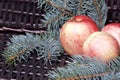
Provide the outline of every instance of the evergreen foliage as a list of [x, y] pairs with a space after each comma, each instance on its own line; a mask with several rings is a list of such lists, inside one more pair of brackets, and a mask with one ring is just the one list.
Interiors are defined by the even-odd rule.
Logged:
[[[59, 38], [56, 37], [58, 36], [53, 36], [54, 33], [50, 32], [46, 32], [48, 33], [46, 34], [42, 37], [40, 42], [41, 42], [40, 46], [36, 48], [39, 50], [36, 50], [38, 54], [38, 58], [40, 58], [44, 59], [46, 65], [48, 62], [51, 64], [51, 61], [56, 60], [57, 60], [57, 57], [64, 53], [62, 46], [61, 46]], [[59, 34], [54, 34], [57, 35]]]
[[100, 29], [104, 26], [107, 16], [107, 11], [108, 11], [107, 7], [105, 3], [105, 0], [38, 0], [38, 4], [39, 8], [40, 8], [44, 10], [44, 14], [43, 15], [44, 19], [41, 19], [43, 26], [48, 28], [48, 30], [54, 30], [52, 29], [59, 30], [59, 26], [60, 28], [64, 23], [66, 21], [72, 17], [76, 15], [83, 14], [91, 17], [97, 24]]
[[[67, 65], [66, 65], [63, 67], [58, 67], [57, 69], [50, 71], [48, 75], [49, 75], [50, 80], [83, 80], [81, 79], [86, 80], [118, 80], [120, 79], [119, 75], [120, 77], [120, 70], [117, 69], [120, 69], [120, 66], [118, 65], [114, 65], [114, 69], [113, 66], [112, 67], [106, 63], [102, 62], [99, 60], [98, 59], [85, 56], [82, 56], [78, 55], [80, 56], [76, 55], [78, 56], [73, 56], [72, 58], [72, 62], [68, 62]], [[114, 64], [120, 64], [120, 61], [117, 60], [120, 59], [120, 58], [118, 58], [113, 60], [109, 63], [113, 62], [112, 63], [111, 65]]]
[[7, 62], [12, 64], [16, 64], [16, 62], [21, 62], [23, 60], [27, 61], [27, 59], [32, 52], [33, 54], [35, 50], [36, 51], [38, 56], [38, 58], [44, 58], [45, 63], [47, 64], [47, 63], [52, 61], [50, 60], [54, 60], [58, 58], [56, 57], [61, 55], [59, 54], [64, 52], [62, 52], [63, 50], [59, 41], [58, 38], [55, 37], [52, 32], [46, 32], [44, 33], [39, 34], [41, 35], [26, 33], [26, 35], [13, 35], [11, 39], [10, 37], [10, 42], [7, 43], [7, 47], [5, 51], [3, 52], [3, 56], [5, 57]]
[[[30, 52], [33, 51], [33, 48], [37, 47], [40, 43], [39, 44], [40, 40], [39, 40], [38, 36], [35, 36], [27, 33], [26, 35], [18, 35], [20, 36], [16, 35], [13, 35], [11, 39], [10, 37], [10, 42], [7, 42], [7, 47], [5, 51], [4, 50], [3, 55], [6, 59], [6, 61], [12, 63], [10, 64], [16, 63], [16, 61], [22, 62], [21, 61], [21, 60], [25, 60], [26, 62], [26, 58], [30, 55]], [[38, 43], [36, 43], [37, 41]]]

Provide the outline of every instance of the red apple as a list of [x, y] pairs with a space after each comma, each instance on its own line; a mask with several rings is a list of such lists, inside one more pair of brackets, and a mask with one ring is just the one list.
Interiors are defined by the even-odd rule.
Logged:
[[98, 59], [103, 61], [104, 62], [108, 62], [108, 61], [117, 57], [118, 57], [119, 53], [120, 55], [119, 45], [116, 39], [111, 35], [105, 32], [96, 32], [92, 34], [91, 34], [85, 42], [82, 48], [83, 48], [84, 55], [91, 56], [89, 57], [94, 57], [98, 58]]
[[96, 24], [90, 17], [82, 15], [78, 15], [80, 16], [75, 16], [73, 17], [65, 23], [62, 27], [60, 31], [60, 41], [65, 51], [70, 55], [81, 54], [83, 53], [82, 48], [83, 44], [90, 34], [94, 32], [98, 31], [98, 28]]
[[109, 23], [111, 24], [107, 24], [102, 30], [104, 32], [106, 32], [110, 34], [116, 38], [119, 44], [120, 47], [120, 23]]

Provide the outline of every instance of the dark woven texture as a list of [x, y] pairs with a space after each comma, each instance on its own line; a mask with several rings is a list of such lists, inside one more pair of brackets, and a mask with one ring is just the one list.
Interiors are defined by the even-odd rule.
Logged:
[[[41, 60], [37, 59], [35, 54], [31, 55], [28, 60], [28, 62], [23, 61], [22, 63], [17, 64], [17, 66], [15, 67], [6, 65], [4, 60], [5, 60], [1, 55], [3, 51], [6, 46], [5, 45], [6, 43], [9, 39], [11, 35], [16, 34], [24, 34], [20, 32], [21, 33], [9, 31], [3, 30], [5, 31], [0, 31], [0, 80], [48, 80], [47, 73], [50, 70], [55, 68], [59, 66], [63, 66], [68, 59], [68, 56], [66, 55], [62, 55], [59, 59], [58, 61], [53, 62], [53, 65], [46, 65], [48, 66], [43, 65], [43, 60]], [[35, 0], [0, 0], [0, 28], [1, 30], [5, 27], [13, 29], [19, 29], [36, 30], [42, 30], [43, 28], [42, 29], [40, 25], [40, 21], [42, 10], [38, 9], [37, 8], [37, 2], [36, 4]], [[108, 17], [106, 23], [107, 24], [111, 22], [120, 22], [120, 0], [106, 0], [106, 2], [108, 6], [109, 10], [108, 13]]]
[[1, 0], [0, 3], [0, 27], [7, 27], [21, 29], [21, 28], [28, 29], [33, 29], [31, 30], [36, 29], [40, 29], [40, 21], [41, 15], [40, 17], [41, 13], [41, 10], [37, 8], [37, 2], [36, 4], [35, 0]]
[[106, 0], [107, 6], [108, 4], [108, 10], [109, 8], [108, 12], [107, 23], [114, 22], [120, 22], [120, 0]]

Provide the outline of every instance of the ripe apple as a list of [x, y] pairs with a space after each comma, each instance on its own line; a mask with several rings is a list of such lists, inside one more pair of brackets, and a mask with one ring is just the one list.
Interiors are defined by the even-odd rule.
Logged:
[[120, 23], [109, 23], [111, 24], [107, 24], [102, 30], [104, 32], [106, 32], [110, 34], [116, 38], [119, 44], [120, 47]]
[[71, 19], [66, 22], [65, 23], [62, 27], [60, 31], [60, 40], [61, 44], [66, 52], [70, 55], [81, 54], [83, 53], [82, 48], [83, 44], [90, 34], [94, 32], [98, 31], [98, 28], [96, 24], [90, 17], [83, 15], [78, 15], [71, 18]]
[[91, 56], [89, 57], [94, 57], [99, 58], [97, 59], [104, 61], [102, 62], [107, 62], [112, 59], [118, 57], [119, 53], [120, 55], [119, 45], [117, 41], [113, 36], [108, 33], [104, 32], [98, 32], [100, 31], [96, 32], [90, 35], [86, 41], [85, 42], [82, 48], [84, 53], [84, 55]]

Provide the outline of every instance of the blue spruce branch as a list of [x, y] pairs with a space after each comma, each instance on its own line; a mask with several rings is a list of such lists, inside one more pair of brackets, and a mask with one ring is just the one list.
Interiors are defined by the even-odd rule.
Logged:
[[15, 63], [17, 62], [15, 61], [21, 62], [21, 60], [23, 60], [27, 61], [26, 58], [27, 57], [31, 54], [30, 53], [33, 49], [34, 48], [40, 44], [41, 43], [35, 43], [40, 41], [38, 40], [40, 39], [36, 38], [38, 37], [31, 34], [26, 33], [28, 34], [24, 35], [18, 35], [20, 36], [16, 35], [13, 35], [11, 39], [10, 37], [10, 42], [7, 43], [7, 47], [5, 51], [3, 53], [4, 58], [5, 57], [7, 62], [11, 62], [12, 64]]
[[44, 19], [41, 19], [42, 23], [43, 26], [48, 28], [48, 30], [52, 30], [54, 29], [59, 30], [59, 29], [67, 20], [76, 15], [78, 15], [83, 14], [91, 17], [96, 23], [100, 29], [103, 27], [104, 27], [107, 17], [107, 14], [108, 10], [107, 6], [105, 2], [105, 0], [38, 0], [38, 4], [39, 8], [40, 8], [44, 10], [44, 14], [43, 15]]
[[[111, 64], [111, 66], [106, 63], [104, 63], [100, 61], [95, 58], [93, 58], [85, 56], [80, 56], [81, 55], [77, 56], [73, 56], [71, 60], [73, 61], [66, 63], [68, 64], [63, 67], [59, 67], [56, 69], [49, 71], [48, 76], [49, 74], [49, 79], [52, 80], [83, 80], [81, 79], [88, 80], [118, 80], [120, 79], [119, 75], [120, 77], [120, 70], [117, 69], [120, 68], [120, 66], [116, 65], [116, 66], [114, 64], [114, 69], [113, 66], [111, 69], [112, 64], [116, 63], [115, 64], [120, 64], [120, 60], [119, 62], [118, 59], [111, 60], [111, 62], [115, 62]], [[117, 72], [115, 71], [118, 70]], [[120, 58], [119, 56], [118, 58]]]
[[23, 60], [27, 61], [27, 59], [31, 54], [32, 52], [35, 53], [34, 51], [36, 51], [38, 56], [38, 58], [43, 58], [45, 62], [46, 65], [47, 63], [57, 59], [57, 56], [60, 56], [61, 53], [63, 53], [63, 50], [60, 43], [57, 36], [56, 38], [53, 34], [58, 35], [52, 32], [47, 32], [43, 33], [39, 34], [41, 35], [36, 34], [36, 35], [28, 33], [25, 34], [27, 35], [13, 35], [11, 39], [10, 37], [10, 42], [7, 43], [7, 47], [5, 51], [4, 50], [3, 55], [6, 59], [6, 62], [13, 64], [17, 64], [15, 63], [20, 62]]

